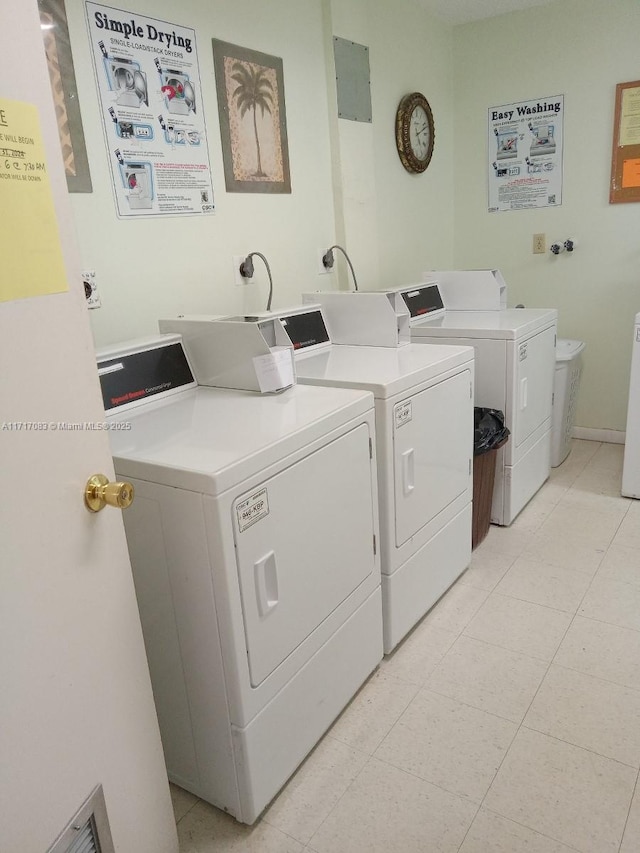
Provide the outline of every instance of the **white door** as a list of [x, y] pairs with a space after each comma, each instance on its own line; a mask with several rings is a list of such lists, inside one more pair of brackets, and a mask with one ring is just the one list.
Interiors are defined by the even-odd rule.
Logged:
[[[359, 586], [370, 576], [375, 567], [374, 538], [374, 520], [368, 426], [361, 424], [240, 497], [234, 504], [234, 533], [250, 672], [252, 685], [257, 686]], [[241, 521], [243, 508], [258, 519], [246, 525]]]
[[399, 547], [470, 487], [470, 461], [472, 456], [473, 410], [471, 373], [468, 369], [459, 373], [420, 392], [394, 405], [394, 465], [396, 546]]
[[555, 374], [555, 325], [523, 341], [510, 344], [511, 352], [514, 353], [516, 375], [514, 404], [516, 408], [513, 421], [515, 447], [519, 447], [540, 426], [551, 417], [553, 386]]
[[[13, 424], [0, 432], [0, 462], [2, 473], [0, 569], [0, 850], [18, 853], [44, 853], [97, 784], [102, 784], [114, 843], [119, 853], [172, 853], [178, 846], [120, 511], [109, 508], [93, 516], [83, 506], [84, 483], [93, 472], [114, 475], [105, 431], [52, 429], [59, 423], [100, 423], [104, 420], [57, 133], [36, 0], [3, 0], [3, 26], [0, 30], [0, 98], [36, 105], [45, 146], [48, 178], [52, 189], [69, 292], [0, 302], [0, 424]], [[29, 252], [40, 244], [39, 222], [34, 214], [31, 234], [15, 233], [15, 240]], [[12, 212], [3, 200], [1, 185], [2, 228], [12, 228]], [[0, 274], [7, 275], [7, 258]], [[11, 142], [16, 149], [28, 143]]]

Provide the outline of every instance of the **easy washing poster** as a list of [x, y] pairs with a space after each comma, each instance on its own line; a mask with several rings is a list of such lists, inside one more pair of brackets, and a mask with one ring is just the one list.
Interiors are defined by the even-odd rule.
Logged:
[[213, 189], [202, 103], [201, 86], [194, 30], [110, 7], [88, 2], [86, 8], [95, 75], [118, 216], [125, 217], [209, 214], [214, 212]]
[[561, 205], [563, 181], [563, 131], [564, 97], [560, 95], [490, 108], [488, 112], [488, 212], [508, 211]]

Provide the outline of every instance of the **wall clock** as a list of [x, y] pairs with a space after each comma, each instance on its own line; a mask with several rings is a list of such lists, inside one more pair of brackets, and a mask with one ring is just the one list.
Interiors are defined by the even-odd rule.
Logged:
[[430, 162], [433, 153], [435, 132], [432, 111], [426, 98], [421, 93], [415, 92], [403, 97], [399, 104], [396, 116], [396, 143], [399, 156], [404, 167], [411, 173], [420, 173], [425, 171]]

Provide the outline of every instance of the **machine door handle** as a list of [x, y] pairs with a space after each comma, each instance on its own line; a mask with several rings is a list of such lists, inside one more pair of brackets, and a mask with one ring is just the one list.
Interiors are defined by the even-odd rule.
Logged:
[[414, 449], [412, 448], [402, 453], [403, 492], [406, 497], [414, 491], [415, 485], [414, 460]]
[[254, 572], [258, 610], [261, 617], [264, 617], [274, 610], [278, 603], [278, 584], [276, 563], [274, 551], [271, 551], [254, 564]]
[[527, 379], [526, 377], [521, 380], [520, 393], [520, 409], [522, 410], [526, 409], [528, 400], [528, 386]]
[[128, 482], [116, 482], [110, 483], [107, 477], [102, 474], [97, 474], [90, 477], [85, 487], [84, 498], [86, 508], [91, 512], [99, 512], [107, 505], [122, 509], [128, 508], [134, 500], [134, 486]]

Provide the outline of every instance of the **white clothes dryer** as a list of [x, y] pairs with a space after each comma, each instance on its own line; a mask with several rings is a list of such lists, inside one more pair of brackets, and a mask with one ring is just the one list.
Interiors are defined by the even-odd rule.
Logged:
[[133, 60], [121, 57], [113, 57], [104, 59], [111, 88], [116, 94], [116, 102], [119, 106], [138, 108], [143, 105], [149, 106], [148, 89], [146, 75], [140, 68], [140, 64]]
[[[491, 522], [508, 526], [550, 475], [552, 401], [555, 367], [557, 313], [556, 309], [446, 310], [437, 282], [432, 281], [382, 291], [334, 292], [305, 293], [302, 298], [307, 302], [319, 301], [325, 313], [330, 334], [337, 328], [342, 343], [370, 343], [382, 330], [392, 346], [409, 338], [413, 343], [473, 346], [475, 353], [475, 406], [500, 409], [505, 415], [505, 422], [511, 433], [509, 440], [498, 452]], [[503, 300], [504, 282], [490, 271], [490, 284], [481, 294], [482, 300], [490, 295]], [[455, 302], [454, 294], [447, 290], [449, 301]]]
[[383, 657], [373, 395], [358, 390], [297, 386], [275, 396], [244, 391], [197, 387], [179, 336], [169, 335], [109, 348], [97, 355], [116, 475], [133, 483], [136, 497], [124, 520], [169, 779], [246, 823], [253, 823]]
[[320, 306], [305, 306], [276, 313], [294, 347], [297, 381], [302, 384], [368, 390], [375, 398], [380, 523], [384, 650], [390, 652], [469, 565], [471, 554], [474, 356], [471, 346], [422, 346], [411, 344], [395, 347], [348, 346], [331, 344]]
[[124, 180], [127, 193], [126, 197], [131, 209], [151, 209], [153, 205], [153, 181], [151, 164], [147, 163], [133, 163], [129, 162], [122, 167]]
[[551, 467], [552, 410], [557, 329], [557, 311], [553, 309], [506, 309], [494, 311], [441, 311], [442, 302], [437, 297], [438, 284], [430, 283], [412, 288], [409, 292], [428, 291], [432, 297], [414, 298], [417, 304], [427, 302], [435, 307], [425, 315], [412, 311], [410, 297], [406, 300], [411, 316], [411, 340], [417, 343], [472, 345], [475, 351], [475, 405], [502, 410], [511, 435], [506, 444], [498, 451], [491, 517], [491, 523], [509, 525], [548, 478]]
[[630, 380], [622, 481], [622, 495], [634, 498], [640, 498], [640, 312], [635, 318], [634, 334], [633, 338]]

